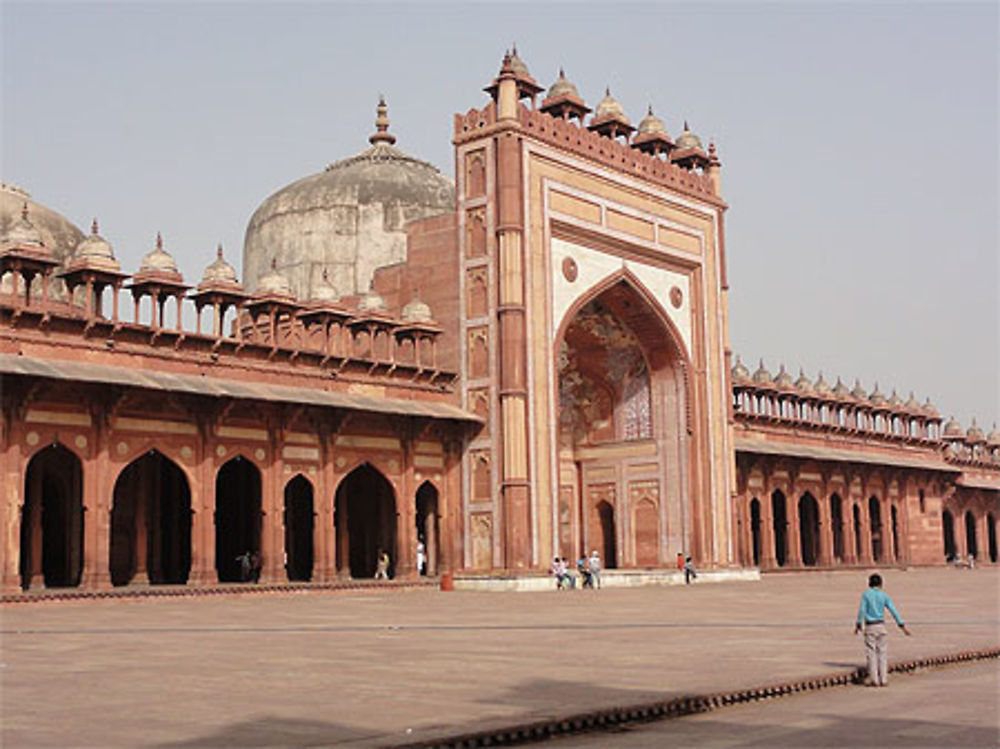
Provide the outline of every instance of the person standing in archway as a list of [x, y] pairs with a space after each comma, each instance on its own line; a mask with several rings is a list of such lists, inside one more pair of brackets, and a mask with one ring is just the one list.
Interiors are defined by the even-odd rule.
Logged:
[[887, 686], [888, 661], [887, 656], [887, 634], [884, 618], [885, 608], [889, 610], [899, 627], [907, 637], [911, 635], [889, 595], [882, 591], [882, 578], [878, 573], [869, 576], [869, 588], [862, 594], [855, 626], [855, 634], [861, 633], [863, 629], [870, 686], [881, 687]]
[[383, 579], [388, 580], [388, 571], [390, 562], [390, 558], [387, 552], [379, 550], [377, 557], [374, 579]]

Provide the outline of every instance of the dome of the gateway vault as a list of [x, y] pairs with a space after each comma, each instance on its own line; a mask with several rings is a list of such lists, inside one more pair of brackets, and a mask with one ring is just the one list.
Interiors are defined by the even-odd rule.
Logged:
[[0, 244], [4, 241], [12, 231], [16, 231], [22, 219], [22, 212], [26, 204], [28, 221], [39, 234], [46, 249], [52, 252], [55, 259], [65, 262], [79, 242], [85, 238], [84, 233], [64, 216], [33, 200], [28, 192], [16, 186], [0, 182]]
[[266, 199], [254, 213], [246, 231], [243, 258], [244, 282], [247, 288], [255, 288], [259, 278], [269, 272], [273, 263], [289, 282], [293, 295], [302, 300], [313, 298], [318, 286], [331, 284], [336, 298], [366, 292], [375, 268], [404, 261], [406, 254], [405, 225], [411, 221], [454, 210], [455, 192], [453, 183], [429, 163], [412, 157], [394, 147], [395, 137], [388, 132], [389, 123], [385, 101], [380, 99], [375, 133], [369, 138], [371, 146], [355, 156], [330, 164], [325, 170], [292, 183]]

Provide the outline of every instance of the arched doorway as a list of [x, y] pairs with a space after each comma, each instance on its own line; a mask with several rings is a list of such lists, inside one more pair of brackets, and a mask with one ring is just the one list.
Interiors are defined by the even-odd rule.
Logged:
[[750, 515], [751, 537], [752, 556], [753, 566], [760, 566], [761, 540], [761, 512], [760, 503], [757, 498], [752, 498], [750, 505]]
[[598, 523], [600, 534], [594, 541], [593, 546], [600, 550], [604, 567], [608, 569], [617, 567], [616, 539], [615, 518], [614, 508], [608, 501], [600, 501], [596, 507]]
[[[243, 582], [257, 579], [263, 560], [261, 556], [262, 506], [260, 470], [251, 462], [240, 455], [230, 460], [219, 469], [216, 480], [216, 508], [215, 515], [216, 537], [216, 568], [219, 582]], [[246, 554], [250, 555], [249, 574], [241, 560]]]
[[659, 567], [659, 514], [656, 506], [650, 499], [643, 499], [635, 506], [634, 521], [634, 526], [636, 565], [640, 567]]
[[418, 574], [429, 576], [434, 576], [438, 574], [440, 562], [439, 539], [440, 530], [438, 504], [438, 490], [429, 482], [424, 482], [418, 489], [416, 497], [416, 510], [415, 517], [418, 543], [423, 544], [424, 552], [424, 568], [417, 570]]
[[786, 498], [780, 490], [775, 490], [771, 496], [772, 506], [773, 530], [775, 547], [774, 551], [776, 564], [780, 567], [785, 565], [787, 558], [787, 519]]
[[300, 473], [287, 483], [284, 492], [285, 564], [288, 581], [310, 581], [312, 575], [314, 560], [314, 504], [312, 484]]
[[879, 562], [883, 560], [883, 552], [884, 546], [882, 520], [879, 501], [877, 497], [873, 496], [868, 499], [868, 513], [871, 542], [871, 551], [873, 560]]
[[[567, 505], [580, 507], [578, 549], [588, 553], [597, 549], [608, 569], [616, 564], [616, 507], [627, 529], [623, 536], [622, 562], [654, 567], [667, 557], [670, 548], [687, 548], [682, 514], [683, 492], [693, 460], [687, 440], [689, 395], [683, 370], [687, 357], [680, 338], [657, 298], [628, 273], [604, 280], [581, 297], [567, 312], [560, 326], [554, 352], [558, 384], [558, 440], [557, 444], [558, 486], [576, 494]], [[668, 467], [665, 478], [629, 479], [653, 463]], [[646, 499], [655, 510], [648, 518], [649, 506], [639, 506]]]
[[989, 561], [996, 564], [998, 560], [997, 526], [996, 517], [991, 513], [987, 515], [987, 534]]
[[957, 556], [957, 552], [955, 535], [954, 520], [952, 513], [948, 510], [942, 510], [942, 525], [944, 552], [946, 561], [953, 561]]
[[843, 504], [841, 498], [836, 493], [830, 496], [830, 508], [832, 531], [832, 537], [833, 547], [832, 551], [833, 557], [838, 562], [843, 560], [844, 556], [844, 549]]
[[851, 507], [851, 514], [853, 515], [854, 527], [854, 558], [860, 560], [861, 558], [861, 548], [862, 544], [861, 533], [861, 509], [856, 501]]
[[799, 499], [799, 523], [801, 556], [803, 565], [808, 566], [815, 566], [818, 560], [819, 548], [819, 509], [817, 501], [811, 494], [807, 493]]
[[337, 569], [342, 574], [348, 574], [353, 578], [370, 578], [374, 576], [379, 552], [387, 552], [390, 558], [389, 575], [393, 577], [397, 561], [396, 526], [396, 507], [395, 494], [389, 481], [370, 464], [365, 463], [354, 470], [343, 479], [337, 489], [335, 504], [335, 523], [337, 542]]
[[891, 551], [892, 561], [898, 561], [900, 557], [900, 548], [899, 543], [900, 539], [899, 526], [899, 519], [897, 506], [894, 503], [891, 507], [891, 541], [892, 539]]
[[116, 586], [128, 585], [138, 576], [140, 582], [155, 584], [186, 584], [191, 564], [191, 502], [188, 481], [178, 465], [158, 451], [152, 450], [133, 461], [121, 471], [115, 483], [110, 521], [111, 529], [109, 556], [109, 571], [112, 584]]
[[966, 539], [966, 552], [974, 558], [979, 558], [976, 528], [976, 519], [972, 511], [966, 511], [964, 516]]
[[84, 524], [82, 496], [83, 471], [80, 459], [68, 449], [57, 443], [36, 452], [28, 464], [25, 480], [24, 503], [21, 514], [19, 571], [22, 588], [29, 589], [36, 578], [40, 577], [46, 587], [74, 587], [79, 585], [83, 566], [83, 530]]

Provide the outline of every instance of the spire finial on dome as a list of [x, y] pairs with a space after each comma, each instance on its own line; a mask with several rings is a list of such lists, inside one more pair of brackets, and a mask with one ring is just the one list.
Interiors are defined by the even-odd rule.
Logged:
[[217, 247], [217, 259], [222, 260], [223, 258], [223, 247], [221, 242], [220, 242]]
[[392, 145], [396, 140], [395, 136], [388, 132], [390, 121], [388, 115], [388, 110], [384, 95], [380, 94], [377, 107], [377, 116], [375, 122], [376, 128], [376, 132], [369, 137], [369, 142], [375, 145], [382, 142]]
[[565, 75], [563, 66], [560, 66], [559, 71], [559, 77], [561, 78], [565, 78]]
[[162, 235], [160, 231], [158, 231], [156, 237], [156, 244], [155, 242], [156, 249], [162, 251], [163, 249], [163, 242]]
[[94, 217], [91, 228], [91, 233], [95, 236], [99, 234], [99, 230], [98, 219]]
[[690, 131], [689, 125], [687, 120], [685, 118], [684, 123], [684, 130], [686, 131]]

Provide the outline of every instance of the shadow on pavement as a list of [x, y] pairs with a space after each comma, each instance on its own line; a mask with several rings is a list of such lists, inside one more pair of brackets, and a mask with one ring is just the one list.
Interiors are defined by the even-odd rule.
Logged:
[[370, 745], [377, 741], [379, 734], [333, 723], [272, 717], [263, 717], [255, 720], [236, 723], [211, 733], [187, 740], [149, 745], [149, 749], [209, 749], [237, 747], [257, 748], [268, 747], [317, 747], [358, 742]]

